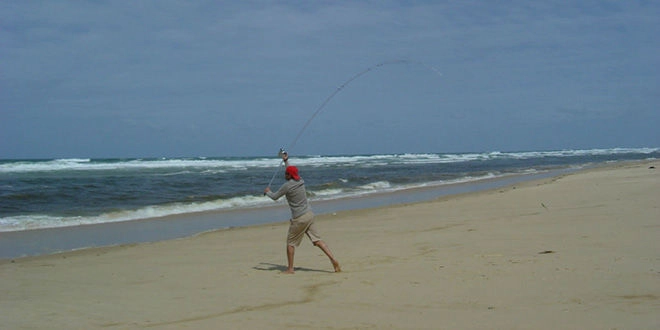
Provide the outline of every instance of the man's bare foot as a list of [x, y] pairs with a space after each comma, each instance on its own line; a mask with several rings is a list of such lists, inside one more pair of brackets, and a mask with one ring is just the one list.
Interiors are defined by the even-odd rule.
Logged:
[[335, 272], [341, 272], [341, 269], [339, 264], [338, 261], [332, 261], [332, 262]]
[[283, 274], [293, 274], [295, 273], [294, 270], [290, 270], [288, 269], [285, 271], [280, 272]]

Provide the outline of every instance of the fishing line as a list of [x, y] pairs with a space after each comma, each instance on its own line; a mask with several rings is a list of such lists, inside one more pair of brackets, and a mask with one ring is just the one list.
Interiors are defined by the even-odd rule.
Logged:
[[[344, 82], [338, 87], [324, 100], [307, 121], [289, 145], [288, 150], [293, 148], [309, 125], [334, 97], [353, 81], [374, 70], [390, 64], [419, 64], [433, 71], [439, 75], [443, 74], [437, 69], [422, 62], [400, 59], [395, 60], [384, 61], [363, 70], [354, 75]], [[275, 177], [284, 163], [282, 160], [277, 169], [273, 175], [268, 185], [270, 187]], [[280, 148], [278, 155], [281, 157], [283, 153], [287, 153], [284, 148]]]

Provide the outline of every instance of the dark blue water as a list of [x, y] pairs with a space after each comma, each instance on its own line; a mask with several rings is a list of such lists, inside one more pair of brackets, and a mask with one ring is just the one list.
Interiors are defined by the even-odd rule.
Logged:
[[[10, 231], [134, 220], [171, 215], [213, 210], [254, 209], [274, 204], [271, 200], [262, 196], [263, 190], [274, 176], [273, 190], [283, 183], [283, 172], [276, 157], [248, 157], [242, 158], [114, 159], [0, 160], [0, 231]], [[584, 166], [606, 162], [657, 158], [660, 154], [660, 148], [613, 149], [442, 154], [364, 155], [291, 157], [290, 162], [298, 167], [306, 183], [311, 200], [315, 202], [419, 187], [434, 186], [521, 174], [541, 173], [555, 169]]]

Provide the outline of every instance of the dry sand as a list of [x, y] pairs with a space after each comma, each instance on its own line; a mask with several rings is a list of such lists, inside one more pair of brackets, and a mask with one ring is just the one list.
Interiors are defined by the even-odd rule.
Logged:
[[219, 231], [179, 240], [80, 251], [0, 262], [0, 328], [5, 329], [282, 329], [286, 328], [341, 329], [660, 329], [660, 174], [657, 161], [612, 165], [555, 178], [490, 191], [447, 197], [430, 202], [340, 213], [316, 218], [322, 234], [342, 265], [343, 273], [335, 273], [323, 253], [306, 241], [296, 250], [296, 275], [280, 274], [286, 262], [284, 243], [287, 223]]

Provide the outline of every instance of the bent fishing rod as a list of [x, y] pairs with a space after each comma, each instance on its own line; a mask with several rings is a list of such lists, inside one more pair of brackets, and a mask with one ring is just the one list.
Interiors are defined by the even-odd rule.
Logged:
[[[354, 75], [344, 82], [338, 87], [320, 104], [312, 115], [307, 121], [289, 145], [288, 150], [291, 150], [296, 144], [306, 129], [315, 118], [326, 106], [334, 97], [353, 81], [374, 70], [390, 64], [407, 64], [414, 63], [419, 64], [433, 71], [439, 75], [442, 75], [439, 70], [422, 62], [400, 59], [395, 60], [384, 61], [363, 70]], [[285, 160], [281, 160], [268, 185], [268, 188], [270, 188], [274, 179], [279, 172]], [[278, 157], [282, 158], [285, 155], [289, 154], [283, 146], [278, 153]]]

